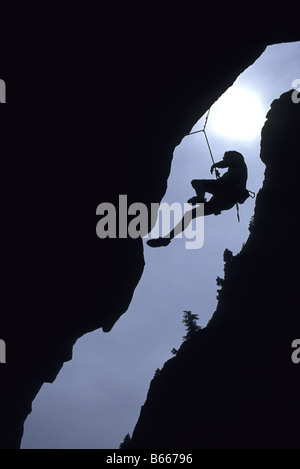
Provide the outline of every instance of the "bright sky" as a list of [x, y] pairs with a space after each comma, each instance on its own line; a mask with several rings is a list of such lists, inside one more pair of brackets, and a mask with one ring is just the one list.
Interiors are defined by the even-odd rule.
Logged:
[[[200, 316], [199, 324], [205, 326], [216, 308], [217, 276], [223, 277], [223, 251], [228, 247], [235, 255], [249, 236], [248, 225], [254, 209], [255, 200], [249, 199], [240, 208], [241, 223], [237, 222], [235, 208], [219, 216], [213, 216], [205, 218], [205, 240], [203, 248], [198, 250], [185, 250], [185, 239], [176, 239], [166, 248], [152, 249], [145, 244], [145, 270], [128, 311], [120, 319], [110, 333], [105, 334], [100, 330], [86, 335], [76, 343], [72, 362], [66, 363], [53, 384], [45, 384], [33, 404], [33, 411], [26, 421], [22, 448], [118, 448], [125, 435], [132, 432], [139, 416], [140, 408], [145, 401], [150, 382], [156, 369], [162, 367], [165, 361], [172, 357], [171, 349], [180, 347], [185, 330], [182, 322], [183, 310], [190, 310]], [[259, 158], [260, 146], [260, 131], [271, 102], [292, 87], [292, 82], [300, 76], [300, 42], [270, 46], [252, 67], [247, 69], [211, 109], [209, 120], [206, 129], [215, 159], [220, 160], [226, 150], [237, 150], [244, 155], [249, 170], [248, 189], [257, 193], [262, 184], [265, 167]], [[211, 162], [203, 133], [184, 138], [180, 146], [176, 148], [167, 190], [164, 201], [183, 203], [194, 194], [189, 182], [196, 178], [210, 178]], [[205, 115], [193, 129], [197, 130], [203, 127]]]
[[214, 133], [218, 134], [223, 138], [237, 138], [248, 141], [254, 140], [259, 134], [265, 120], [265, 114], [261, 98], [254, 88], [248, 86], [236, 84], [225, 93], [212, 108], [211, 124], [211, 128]]

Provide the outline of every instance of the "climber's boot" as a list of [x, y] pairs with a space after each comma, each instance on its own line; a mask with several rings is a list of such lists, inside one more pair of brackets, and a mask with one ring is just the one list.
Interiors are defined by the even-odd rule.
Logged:
[[195, 196], [191, 198], [186, 202], [192, 205], [198, 204], [201, 203], [205, 203], [206, 201], [207, 200], [203, 197], [204, 198], [197, 197], [199, 196]]
[[147, 245], [151, 247], [162, 247], [167, 246], [170, 244], [171, 240], [170, 238], [166, 238], [160, 237], [156, 239], [151, 239], [147, 241]]

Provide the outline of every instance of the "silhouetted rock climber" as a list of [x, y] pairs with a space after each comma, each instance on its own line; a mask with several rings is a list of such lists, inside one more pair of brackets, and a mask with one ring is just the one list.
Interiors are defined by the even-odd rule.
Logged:
[[[248, 171], [243, 155], [235, 151], [226, 151], [222, 161], [212, 164], [210, 172], [216, 171], [217, 180], [197, 179], [192, 180], [191, 184], [197, 195], [187, 200], [192, 206], [200, 203], [204, 203], [204, 216], [212, 214], [219, 215], [222, 211], [230, 209], [238, 203], [244, 203], [249, 196], [249, 193], [246, 187]], [[200, 215], [195, 208], [185, 213], [182, 219], [173, 229], [170, 233], [162, 237], [147, 241], [147, 244], [152, 247], [158, 247], [170, 245], [171, 240], [186, 228], [192, 219]], [[216, 168], [228, 168], [228, 170], [221, 178]], [[213, 194], [210, 200], [206, 202], [205, 193]]]

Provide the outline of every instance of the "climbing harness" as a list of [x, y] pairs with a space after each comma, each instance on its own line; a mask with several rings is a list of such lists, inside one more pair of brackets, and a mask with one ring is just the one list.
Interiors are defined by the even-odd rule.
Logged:
[[[207, 136], [206, 129], [207, 124], [210, 112], [210, 107], [209, 109], [206, 116], [203, 128], [200, 130], [191, 132], [187, 135], [189, 136], [194, 134], [203, 132], [207, 145], [213, 164], [215, 164], [215, 162], [209, 141]], [[247, 193], [247, 195], [245, 199], [249, 197], [253, 198], [255, 197], [255, 193], [246, 189]], [[238, 201], [236, 204], [238, 222], [240, 222], [239, 207]], [[216, 179], [220, 179], [220, 172], [215, 168], [214, 168]]]

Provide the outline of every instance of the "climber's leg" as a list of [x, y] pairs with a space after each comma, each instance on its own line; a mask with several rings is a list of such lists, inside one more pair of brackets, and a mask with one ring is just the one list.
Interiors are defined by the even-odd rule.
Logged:
[[195, 179], [191, 181], [191, 184], [195, 191], [197, 195], [188, 200], [188, 204], [189, 203], [193, 204], [206, 202], [205, 195], [206, 192], [211, 194], [214, 195], [222, 191], [222, 184], [220, 180], [213, 180], [201, 179], [199, 180]]
[[185, 213], [183, 217], [173, 229], [167, 236], [168, 238], [172, 239], [182, 232], [188, 227], [192, 220], [193, 219], [199, 216], [200, 214], [199, 206], [194, 208], [193, 209], [186, 212]]
[[203, 180], [197, 180], [195, 179], [191, 181], [191, 184], [195, 191], [197, 195], [189, 199], [187, 202], [191, 204], [201, 203], [205, 202], [205, 188], [203, 184]]
[[205, 180], [199, 179], [193, 179], [191, 182], [191, 184], [197, 195], [197, 196], [201, 197], [204, 197], [206, 191], [205, 188]]
[[164, 236], [159, 238], [147, 241], [147, 244], [151, 247], [157, 247], [166, 246], [170, 244], [171, 240], [186, 229], [189, 225], [192, 220], [197, 217], [202, 213], [201, 207], [199, 206], [186, 212], [182, 218], [171, 231], [171, 232]]

